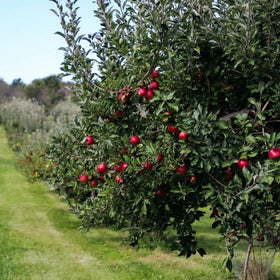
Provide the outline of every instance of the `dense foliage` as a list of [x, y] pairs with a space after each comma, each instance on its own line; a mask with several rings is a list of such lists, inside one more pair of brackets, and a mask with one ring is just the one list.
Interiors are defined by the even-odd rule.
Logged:
[[[234, 254], [233, 247], [241, 238], [248, 241], [248, 256], [252, 247], [262, 244], [276, 249], [278, 245], [279, 227], [277, 217], [280, 208], [279, 171], [279, 101], [280, 4], [276, 1], [170, 1], [166, 0], [134, 1], [113, 1], [97, 0], [98, 9], [95, 13], [101, 24], [100, 32], [86, 36], [79, 33], [80, 20], [75, 1], [67, 0], [65, 6], [56, 0], [51, 0], [58, 8], [52, 11], [61, 18], [62, 32], [58, 32], [65, 40], [63, 70], [66, 75], [72, 75], [75, 86], [75, 97], [81, 107], [82, 112], [70, 134], [57, 135], [49, 152], [49, 157], [58, 164], [50, 182], [68, 201], [73, 211], [78, 214], [85, 229], [97, 224], [112, 224], [129, 229], [133, 245], [146, 231], [160, 234], [171, 227], [175, 229], [182, 254], [188, 256], [198, 252], [202, 255], [206, 252], [198, 247], [191, 224], [205, 214], [200, 208], [207, 206], [211, 208], [214, 227], [218, 227], [225, 240], [229, 256], [226, 267], [231, 268], [231, 258]], [[97, 64], [99, 73], [92, 72]], [[84, 42], [89, 44], [87, 49]]]

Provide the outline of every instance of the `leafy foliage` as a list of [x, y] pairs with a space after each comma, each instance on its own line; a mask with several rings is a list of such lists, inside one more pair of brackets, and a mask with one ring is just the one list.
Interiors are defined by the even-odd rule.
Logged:
[[[268, 158], [268, 151], [279, 145], [280, 136], [278, 132], [279, 114], [279, 4], [275, 1], [141, 1], [107, 1], [97, 0], [98, 9], [95, 13], [101, 24], [101, 30], [94, 34], [80, 35], [77, 1], [68, 0], [64, 6], [56, 0], [51, 0], [58, 8], [52, 11], [60, 18], [63, 32], [58, 32], [65, 40], [63, 70], [66, 75], [72, 75], [75, 85], [75, 96], [81, 107], [82, 113], [69, 135], [59, 136], [54, 140], [48, 156], [59, 164], [51, 180], [56, 189], [67, 198], [72, 209], [81, 219], [83, 227], [88, 228], [96, 224], [112, 224], [130, 229], [132, 244], [136, 245], [140, 237], [146, 232], [156, 232], [160, 234], [171, 226], [176, 230], [182, 253], [188, 257], [197, 252], [203, 255], [205, 250], [198, 248], [192, 224], [205, 214], [199, 209], [208, 205], [213, 211], [213, 227], [218, 227], [225, 240], [229, 255], [226, 266], [230, 269], [234, 245], [242, 238], [259, 242], [259, 236], [265, 236], [265, 242], [276, 249], [278, 245], [274, 238], [280, 235], [277, 216], [279, 212], [279, 157]], [[96, 168], [102, 162], [107, 164], [109, 170], [101, 175]], [[138, 93], [140, 87], [154, 92], [140, 97]], [[83, 183], [78, 180], [81, 174], [89, 175], [89, 183]], [[90, 134], [95, 140], [94, 145], [87, 145], [84, 140]], [[132, 135], [140, 137], [140, 143], [136, 145], [130, 142]], [[188, 136], [185, 140], [178, 137], [180, 131], [187, 132]], [[97, 179], [98, 184], [92, 189], [90, 182]], [[240, 164], [240, 158], [248, 162], [244, 168]], [[123, 163], [128, 163], [128, 168], [119, 168]], [[98, 73], [91, 71], [97, 63]], [[88, 50], [84, 45], [84, 41], [88, 43]]]

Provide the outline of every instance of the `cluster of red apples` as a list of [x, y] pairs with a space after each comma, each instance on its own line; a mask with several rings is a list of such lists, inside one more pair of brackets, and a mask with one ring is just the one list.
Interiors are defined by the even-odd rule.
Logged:
[[[109, 169], [105, 163], [100, 163], [97, 167], [97, 172], [101, 175], [97, 178], [92, 178], [86, 174], [80, 174], [79, 181], [84, 184], [89, 182], [90, 186], [93, 187], [97, 186], [99, 181], [104, 183], [104, 179], [103, 174]], [[119, 184], [123, 183], [123, 179], [120, 173], [126, 170], [128, 166], [127, 162], [122, 162], [114, 166], [114, 170], [118, 173], [115, 178], [115, 182]], [[268, 157], [271, 159], [277, 159], [280, 155], [280, 148], [271, 148], [268, 153]], [[248, 168], [250, 163], [248, 159], [241, 159], [237, 162], [237, 166], [239, 169]], [[176, 168], [176, 172], [181, 175], [187, 175], [187, 165], [181, 165]], [[152, 170], [154, 165], [152, 162], [146, 161], [142, 163], [143, 170], [146, 171]], [[130, 143], [135, 146], [140, 144], [141, 140], [139, 136], [133, 135], [130, 139]], [[94, 138], [91, 136], [86, 136], [83, 142], [87, 145], [95, 144]], [[233, 179], [233, 175], [230, 168], [228, 168], [224, 171], [228, 174], [224, 180], [229, 181]], [[185, 141], [188, 137], [188, 133], [183, 131], [178, 133], [178, 138]], [[167, 129], [170, 133], [177, 133], [178, 129], [174, 126], [168, 126]], [[158, 154], [156, 160], [158, 163], [162, 161], [164, 157], [163, 154]], [[165, 197], [166, 193], [162, 190], [158, 190], [157, 195], [160, 197]], [[192, 176], [189, 182], [196, 182], [196, 177]]]
[[[159, 89], [159, 84], [157, 80], [156, 80], [159, 76], [159, 71], [153, 70], [150, 77], [151, 81], [147, 87], [140, 87], [138, 90], [138, 96], [149, 100], [153, 98], [155, 94], [154, 91]], [[97, 186], [99, 181], [104, 183], [104, 178], [103, 174], [109, 169], [105, 163], [100, 163], [97, 167], [97, 171], [100, 175], [99, 178], [92, 178], [86, 174], [80, 174], [79, 181], [84, 184], [89, 182], [90, 186], [93, 187]], [[115, 178], [115, 182], [119, 184], [123, 183], [124, 179], [121, 174], [128, 166], [127, 162], [122, 162], [114, 166], [114, 171], [118, 172]], [[178, 135], [178, 140], [186, 140], [189, 136], [187, 132], [183, 131], [178, 131], [177, 127], [173, 125], [168, 125], [167, 128], [168, 132], [174, 135]], [[118, 95], [118, 100], [122, 103], [126, 103], [129, 99], [131, 95], [134, 90], [126, 86]], [[280, 148], [271, 148], [268, 153], [268, 158], [273, 159], [280, 157]], [[239, 169], [248, 168], [250, 163], [248, 159], [241, 158], [237, 163], [237, 166]], [[176, 168], [177, 174], [182, 175], [187, 175], [187, 165], [181, 165]], [[153, 169], [154, 163], [147, 161], [142, 163], [143, 171], [148, 171]], [[139, 135], [133, 135], [130, 139], [130, 143], [135, 146], [141, 143]], [[85, 137], [83, 141], [86, 145], [91, 145], [96, 143], [91, 135]], [[234, 178], [230, 168], [228, 168], [224, 171], [227, 173], [225, 181], [230, 181]], [[157, 190], [157, 196], [161, 197], [165, 197], [166, 195], [165, 191], [161, 190]], [[161, 162], [164, 158], [163, 154], [158, 154], [156, 161]], [[196, 177], [193, 175], [190, 179], [191, 183], [196, 181]], [[121, 110], [116, 113], [116, 116], [120, 117], [123, 115]]]
[[[103, 174], [108, 170], [108, 166], [104, 163], [100, 163], [97, 167], [97, 171], [99, 174], [99, 178], [91, 178], [93, 177], [86, 174], [81, 174], [79, 177], [79, 181], [83, 184], [88, 184], [92, 187], [96, 187], [99, 182], [104, 182], [104, 178]], [[115, 182], [119, 184], [123, 183], [123, 179], [121, 173], [125, 171], [128, 167], [128, 163], [122, 162], [114, 166], [111, 172], [117, 172], [115, 179]], [[143, 171], [149, 171], [153, 169], [154, 163], [145, 160], [142, 164]], [[130, 138], [130, 142], [133, 146], [137, 146], [142, 141], [138, 135], [134, 135]], [[187, 169], [186, 165], [181, 165], [176, 168], [176, 172], [180, 175], [187, 175]], [[91, 145], [95, 144], [94, 137], [90, 136], [86, 136], [82, 143], [85, 143], [87, 145]], [[157, 196], [162, 198], [166, 197], [166, 192], [160, 189], [156, 192]], [[158, 154], [156, 158], [156, 163], [160, 163], [164, 158], [163, 154]], [[188, 134], [184, 132], [184, 133], [179, 134], [179, 139], [187, 139]], [[189, 181], [193, 182], [197, 179], [193, 176]]]
[[159, 71], [155, 70], [154, 69], [151, 75], [151, 81], [148, 86], [148, 88], [144, 87], [140, 87], [138, 91], [138, 93], [139, 97], [143, 97], [147, 100], [149, 100], [153, 98], [155, 94], [154, 91], [159, 89], [159, 84], [157, 80], [155, 79], [159, 77]]
[[[155, 79], [159, 77], [159, 71], [155, 70], [153, 70], [151, 76], [151, 81], [148, 86], [149, 87], [141, 87], [138, 89], [138, 93], [139, 97], [143, 97], [147, 100], [148, 100], [152, 99], [155, 95], [155, 90], [159, 90], [159, 84], [157, 80]], [[118, 101], [124, 104], [128, 102], [131, 96], [131, 95], [134, 91], [135, 90], [131, 87], [124, 87], [120, 93], [118, 95]]]

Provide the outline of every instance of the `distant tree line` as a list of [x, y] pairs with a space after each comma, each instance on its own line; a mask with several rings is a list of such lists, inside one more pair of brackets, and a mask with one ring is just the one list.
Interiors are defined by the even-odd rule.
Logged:
[[14, 97], [28, 99], [36, 99], [39, 103], [44, 104], [46, 108], [50, 108], [58, 102], [67, 99], [65, 98], [71, 94], [69, 88], [72, 85], [68, 82], [63, 82], [59, 76], [55, 75], [51, 75], [41, 79], [37, 79], [33, 80], [30, 84], [25, 84], [21, 78], [14, 79], [11, 84], [6, 83], [3, 79], [0, 79], [0, 100]]

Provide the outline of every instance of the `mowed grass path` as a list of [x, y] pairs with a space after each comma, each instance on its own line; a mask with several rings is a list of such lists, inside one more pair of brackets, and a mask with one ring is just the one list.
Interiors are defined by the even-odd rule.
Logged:
[[173, 280], [221, 280], [234, 278], [222, 268], [221, 264], [225, 254], [224, 250], [219, 242], [219, 236], [211, 228], [209, 220], [205, 219], [197, 225], [202, 231], [201, 237], [202, 241], [207, 247], [208, 255], [204, 257], [194, 256], [189, 259], [182, 257], [177, 257], [175, 253], [168, 252], [158, 249], [152, 251], [147, 249], [135, 250], [124, 243], [124, 233], [102, 228], [94, 229], [89, 232], [81, 232], [77, 230], [79, 223], [78, 219], [68, 211], [67, 205], [55, 194], [50, 192], [47, 186], [43, 183], [30, 183], [14, 168], [14, 156], [8, 147], [4, 130], [0, 126], [0, 280], [7, 280], [89, 280], [152, 280], [156, 279]]

